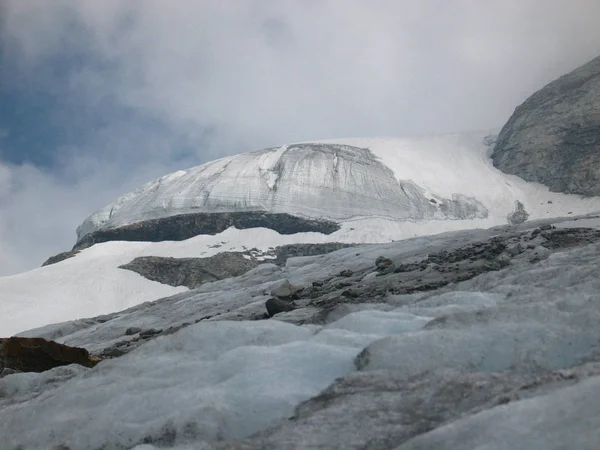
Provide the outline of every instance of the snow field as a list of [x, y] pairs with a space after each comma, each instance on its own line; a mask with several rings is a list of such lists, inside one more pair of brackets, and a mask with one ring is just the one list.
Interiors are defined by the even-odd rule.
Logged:
[[95, 316], [125, 309], [149, 301], [187, 291], [186, 286], [174, 287], [149, 280], [134, 272], [118, 267], [142, 256], [189, 257], [209, 257], [223, 251], [244, 251], [255, 247], [264, 251], [271, 247], [293, 243], [324, 241], [324, 235], [317, 233], [304, 233], [300, 235], [281, 235], [269, 229], [238, 230], [231, 228], [215, 236], [202, 235], [181, 242], [126, 242], [116, 241], [97, 244], [82, 251], [78, 255], [55, 264], [38, 268], [28, 272], [0, 278], [0, 303], [2, 310], [0, 317], [0, 336], [7, 336], [48, 324]]

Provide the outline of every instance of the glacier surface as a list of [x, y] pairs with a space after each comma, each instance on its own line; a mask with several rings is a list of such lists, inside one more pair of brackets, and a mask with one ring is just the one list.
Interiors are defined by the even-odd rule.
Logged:
[[[265, 293], [283, 279], [303, 286], [335, 276], [343, 269], [354, 271], [360, 284], [375, 271], [373, 262], [381, 253], [398, 262], [516, 231], [504, 227], [492, 230], [463, 231], [390, 243], [349, 248], [316, 257], [291, 258], [284, 268], [267, 263], [237, 278], [206, 284], [197, 289], [94, 320], [52, 325], [23, 334], [42, 336], [96, 351], [124, 339], [127, 326], [166, 328], [186, 322], [190, 325], [145, 343], [123, 356], [102, 362], [92, 369], [66, 365], [41, 374], [14, 374], [0, 378], [0, 439], [7, 449], [75, 448], [80, 449], [274, 449], [313, 448], [342, 449], [429, 448], [494, 449], [596, 449], [599, 441], [600, 414], [597, 390], [600, 379], [598, 273], [600, 266], [600, 241], [552, 252], [538, 262], [517, 258], [502, 270], [489, 272], [435, 291], [406, 295], [387, 295], [382, 304], [342, 305], [323, 323], [296, 325], [280, 320], [245, 320], [264, 307]], [[577, 227], [577, 220], [561, 222], [561, 228]], [[599, 218], [589, 219], [584, 224], [598, 226]], [[376, 278], [384, 285], [390, 281], [385, 277]]]

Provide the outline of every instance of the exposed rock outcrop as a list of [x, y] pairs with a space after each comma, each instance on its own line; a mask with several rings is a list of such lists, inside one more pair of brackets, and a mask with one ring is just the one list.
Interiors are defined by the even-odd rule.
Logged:
[[13, 371], [26, 372], [42, 372], [60, 366], [74, 363], [88, 367], [94, 367], [100, 360], [96, 357], [90, 356], [89, 352], [84, 348], [72, 347], [41, 338], [10, 337], [8, 338], [0, 339], [0, 373], [8, 369]]
[[302, 244], [291, 244], [277, 247], [272, 251], [266, 252], [267, 255], [274, 256], [274, 260], [269, 261], [281, 266], [284, 266], [288, 258], [304, 256], [312, 256], [326, 254], [344, 248], [352, 247], [359, 244], [350, 244], [335, 242], [328, 242], [330, 243], [312, 244], [314, 243]]
[[588, 63], [554, 81], [535, 93], [517, 108], [500, 133], [492, 155], [494, 165], [505, 173], [514, 174], [528, 181], [538, 182], [547, 185], [552, 191], [591, 196], [600, 195], [600, 56]]
[[150, 256], [146, 257], [139, 257], [127, 264], [120, 266], [121, 268], [133, 271], [148, 279], [173, 286], [184, 286], [193, 289], [205, 283], [241, 275], [257, 266], [260, 262], [244, 258], [244, 254], [232, 252], [225, 252], [206, 258], [179, 258]]
[[271, 317], [279, 313], [292, 311], [296, 308], [292, 301], [288, 301], [278, 298], [272, 297], [264, 304], [267, 310], [267, 314]]
[[274, 263], [283, 267], [288, 258], [298, 256], [309, 256], [325, 254], [343, 248], [353, 246], [353, 244], [330, 243], [322, 244], [295, 244], [277, 247], [263, 253], [255, 249], [245, 252], [222, 252], [210, 257], [198, 258], [178, 258], [149, 256], [136, 258], [131, 262], [120, 267], [137, 273], [148, 279], [173, 286], [185, 286], [194, 289], [205, 283], [242, 275], [262, 263]]
[[508, 215], [507, 220], [509, 224], [513, 225], [517, 225], [526, 222], [529, 217], [529, 213], [525, 209], [524, 204], [519, 201], [515, 201], [515, 208], [512, 213]]
[[101, 229], [85, 235], [75, 245], [74, 250], [86, 247], [95, 243], [119, 240], [126, 241], [145, 241], [149, 242], [172, 241], [182, 241], [198, 235], [214, 235], [220, 233], [233, 226], [238, 229], [245, 229], [261, 227], [270, 229], [285, 235], [306, 232], [317, 232], [325, 234], [331, 234], [340, 228], [336, 222], [324, 220], [307, 219], [284, 213], [270, 213], [262, 211], [246, 211], [242, 212], [206, 213], [176, 215], [162, 218], [146, 220], [115, 228]]
[[56, 255], [49, 257], [42, 265], [42, 267], [48, 265], [55, 264], [62, 261], [73, 257], [77, 255], [80, 251], [81, 250], [72, 250], [70, 251], [62, 252]]

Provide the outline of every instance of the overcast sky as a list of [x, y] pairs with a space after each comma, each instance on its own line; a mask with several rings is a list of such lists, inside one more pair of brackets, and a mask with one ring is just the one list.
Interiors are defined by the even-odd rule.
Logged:
[[142, 183], [176, 169], [189, 167], [225, 155], [296, 141], [353, 136], [394, 136], [453, 132], [501, 127], [518, 104], [544, 84], [600, 54], [600, 2], [596, 0], [88, 0], [0, 0], [0, 276], [34, 268], [51, 255], [70, 248], [75, 243], [75, 228], [87, 215]]

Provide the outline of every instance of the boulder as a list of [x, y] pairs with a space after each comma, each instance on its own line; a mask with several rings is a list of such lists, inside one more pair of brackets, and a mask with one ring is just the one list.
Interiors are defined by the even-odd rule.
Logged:
[[73, 250], [85, 248], [96, 243], [119, 240], [126, 241], [146, 241], [150, 242], [173, 241], [182, 241], [198, 235], [216, 235], [233, 226], [238, 229], [261, 228], [267, 228], [286, 235], [304, 232], [316, 232], [326, 234], [330, 234], [340, 229], [339, 223], [329, 220], [319, 220], [300, 217], [285, 213], [272, 213], [265, 211], [238, 211], [236, 212], [209, 212], [186, 214], [180, 214], [111, 227], [99, 228], [92, 226], [90, 232], [86, 232], [85, 225], [89, 218], [78, 230], [78, 241]]
[[142, 330], [141, 328], [137, 327], [128, 327], [125, 332], [125, 335], [128, 336], [137, 334], [141, 332]]
[[592, 196], [600, 195], [600, 57], [597, 58], [552, 82], [529, 97], [523, 104], [518, 107], [500, 132], [492, 154], [493, 165], [506, 173], [516, 175], [528, 181], [541, 183], [549, 187], [551, 191]]
[[265, 304], [269, 317], [272, 317], [277, 314], [282, 312], [286, 312], [294, 310], [296, 308], [292, 302], [273, 297], [268, 299]]
[[222, 252], [213, 256], [204, 258], [180, 258], [149, 256], [138, 257], [129, 263], [118, 267], [133, 271], [150, 280], [173, 286], [185, 286], [192, 290], [206, 283], [241, 275], [258, 266], [259, 262], [245, 258], [243, 254], [238, 252]]
[[527, 221], [529, 217], [529, 213], [525, 209], [524, 204], [517, 200], [515, 202], [515, 206], [514, 211], [507, 216], [507, 220], [509, 224], [514, 225], [518, 225]]
[[271, 289], [271, 295], [278, 298], [291, 298], [298, 292], [302, 289], [302, 287], [292, 284], [288, 280], [284, 280], [284, 281], [275, 285]]
[[10, 369], [22, 372], [42, 372], [58, 366], [66, 365], [74, 363], [88, 367], [94, 367], [101, 359], [91, 356], [86, 349], [64, 345], [59, 343], [40, 338], [11, 337], [0, 339], [0, 370], [5, 369]]
[[387, 269], [393, 265], [393, 261], [390, 259], [383, 256], [380, 256], [376, 259], [375, 264], [376, 268], [380, 270], [383, 270]]

